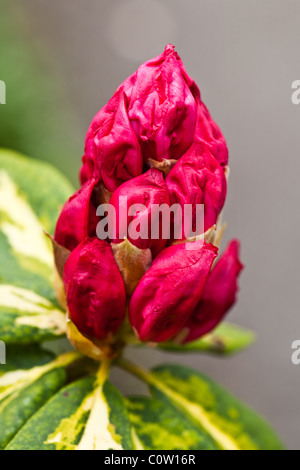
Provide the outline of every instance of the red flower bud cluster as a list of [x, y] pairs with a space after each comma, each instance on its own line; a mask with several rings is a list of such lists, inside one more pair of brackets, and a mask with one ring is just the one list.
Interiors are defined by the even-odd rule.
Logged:
[[[105, 340], [118, 332], [127, 315], [131, 326], [141, 341], [160, 342], [175, 339], [182, 342], [195, 340], [215, 327], [235, 301], [237, 290], [237, 278], [242, 267], [238, 255], [238, 241], [232, 241], [220, 259], [214, 265], [221, 231], [220, 216], [226, 198], [228, 151], [224, 137], [203, 103], [197, 85], [188, 75], [180, 58], [172, 46], [168, 45], [163, 54], [141, 65], [137, 72], [123, 82], [108, 103], [94, 118], [87, 133], [83, 163], [80, 174], [81, 187], [66, 203], [57, 222], [55, 242], [70, 251], [62, 273], [69, 316], [83, 336], [94, 342]], [[170, 217], [171, 238], [166, 235], [159, 224], [159, 237], [153, 237], [151, 230], [153, 212], [158, 205], [170, 208], [175, 204], [183, 209], [187, 205], [191, 206], [190, 230], [195, 231], [197, 206], [204, 206], [204, 222], [201, 232], [190, 238], [182, 230], [176, 240], [174, 236], [174, 217]], [[116, 214], [114, 235], [108, 234], [106, 239], [97, 238], [97, 226], [103, 215], [95, 212], [100, 204], [109, 204]], [[124, 236], [119, 234], [133, 224], [146, 227], [142, 237]], [[131, 213], [126, 209], [134, 205], [139, 209]]]

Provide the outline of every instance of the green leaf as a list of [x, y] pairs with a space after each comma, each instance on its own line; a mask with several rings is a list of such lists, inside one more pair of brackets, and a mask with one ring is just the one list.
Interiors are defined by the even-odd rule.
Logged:
[[177, 408], [178, 412], [185, 416], [201, 430], [213, 439], [216, 447], [223, 450], [278, 450], [283, 449], [283, 445], [269, 425], [251, 409], [242, 403], [227, 391], [205, 376], [191, 369], [176, 365], [163, 365], [154, 369], [150, 380], [152, 392], [155, 400], [163, 400], [167, 399]]
[[[54, 394], [63, 386], [67, 383], [67, 367], [73, 362], [78, 359], [78, 353], [68, 353], [53, 359], [53, 355], [45, 351], [33, 347], [25, 348], [21, 351], [16, 348], [15, 350], [9, 347], [8, 350], [9, 366], [6, 372], [1, 367], [0, 384], [0, 449], [3, 449], [34, 413]], [[22, 352], [22, 358], [18, 355]], [[14, 364], [16, 369], [12, 370]]]
[[250, 346], [255, 340], [255, 334], [251, 331], [239, 326], [225, 322], [221, 324], [214, 330], [210, 333], [195, 341], [182, 345], [170, 342], [158, 344], [158, 348], [168, 351], [183, 353], [201, 352], [217, 354], [218, 355], [229, 355], [240, 351]]
[[109, 382], [105, 381], [104, 385], [99, 384], [95, 377], [86, 377], [64, 388], [59, 392], [29, 420], [7, 447], [7, 450], [111, 450], [133, 449], [131, 429], [124, 401], [121, 395]]
[[215, 450], [216, 446], [212, 438], [196, 426], [188, 417], [178, 411], [166, 396], [162, 395], [158, 398], [134, 397], [129, 397], [126, 401], [129, 412], [131, 423], [134, 429], [134, 441], [137, 450], [145, 449], [148, 450]]
[[53, 258], [51, 246], [43, 231], [53, 233], [60, 209], [73, 190], [69, 182], [56, 170], [48, 164], [24, 157], [14, 152], [7, 150], [0, 150], [0, 339], [8, 343], [19, 343], [38, 342], [62, 335], [65, 331], [65, 318], [57, 303], [53, 288]]
[[0, 377], [6, 373], [16, 370], [29, 370], [30, 368], [46, 364], [55, 358], [55, 355], [51, 352], [41, 349], [39, 345], [34, 344], [30, 344], [25, 347], [22, 345], [7, 345], [6, 350], [6, 365], [0, 365]]

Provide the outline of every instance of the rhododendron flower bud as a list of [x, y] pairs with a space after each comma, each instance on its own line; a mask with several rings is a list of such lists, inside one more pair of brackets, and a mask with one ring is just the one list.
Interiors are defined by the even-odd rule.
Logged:
[[100, 340], [109, 335], [116, 333], [120, 327], [125, 317], [126, 309], [126, 296], [124, 283], [122, 277], [113, 257], [111, 246], [103, 240], [87, 238], [77, 246], [75, 250], [71, 253], [65, 265], [63, 278], [67, 296], [67, 300], [69, 315], [72, 321], [81, 333], [90, 339], [95, 340]]
[[179, 56], [172, 45], [168, 44], [161, 55], [142, 64], [135, 73], [122, 83], [106, 106], [100, 110], [93, 120], [87, 133], [81, 176], [82, 183], [93, 177], [102, 179], [107, 189], [112, 192], [125, 181], [141, 174], [143, 158], [148, 165], [158, 167], [154, 161], [161, 162], [163, 171], [167, 171], [168, 167], [178, 160], [194, 142], [201, 142], [208, 146], [214, 156], [222, 165], [226, 165], [228, 160], [228, 152], [225, 140], [218, 126], [212, 119], [201, 98], [200, 92], [194, 80], [189, 77]]
[[[68, 335], [73, 345], [85, 355], [96, 359], [115, 357], [131, 335], [133, 329], [141, 341], [152, 342], [175, 341], [179, 343], [190, 341], [207, 333], [221, 320], [235, 300], [237, 289], [237, 278], [242, 266], [238, 257], [238, 242], [233, 240], [217, 264], [213, 264], [224, 228], [220, 218], [227, 192], [228, 152], [224, 137], [202, 101], [200, 91], [193, 79], [189, 77], [180, 58], [172, 45], [168, 44], [162, 54], [142, 64], [137, 71], [122, 83], [109, 101], [95, 116], [87, 132], [83, 162], [80, 175], [81, 187], [65, 204], [57, 223], [53, 244], [57, 274], [57, 291], [63, 305], [67, 304], [68, 318]], [[128, 319], [120, 330], [125, 314], [128, 306]]]
[[93, 176], [98, 179], [101, 178], [107, 190], [113, 192], [119, 185], [128, 180], [141, 174], [143, 170], [143, 160], [141, 150], [139, 144], [128, 117], [128, 100], [121, 87], [111, 99], [105, 107], [100, 110], [93, 120], [91, 124], [86, 137], [85, 154], [83, 158], [83, 166], [81, 172], [81, 181], [82, 183]]
[[[184, 220], [184, 224], [191, 235], [199, 235], [207, 230], [215, 224], [225, 202], [227, 186], [223, 169], [217, 161], [206, 148], [199, 144], [194, 144], [173, 168], [166, 178], [166, 182], [170, 197], [170, 205], [179, 204], [182, 208], [182, 212], [184, 217], [184, 210], [187, 205], [191, 205], [192, 210], [188, 220]], [[197, 234], [197, 211], [202, 207], [197, 208], [197, 205], [203, 205], [204, 211], [204, 226], [200, 227], [201, 232]], [[182, 238], [188, 238], [186, 231], [181, 233]], [[178, 221], [174, 220], [175, 226]]]
[[239, 259], [239, 242], [233, 239], [221, 257], [218, 261], [209, 275], [200, 301], [185, 325], [188, 332], [184, 342], [188, 342], [196, 339], [204, 335], [213, 329], [222, 319], [235, 302], [238, 289], [238, 277], [243, 267]]
[[[135, 246], [141, 249], [145, 249], [150, 248], [154, 256], [165, 247], [167, 240], [162, 238], [162, 233], [160, 225], [159, 207], [165, 204], [169, 207], [169, 195], [165, 181], [161, 172], [155, 169], [151, 169], [142, 175], [132, 179], [123, 184], [114, 192], [110, 200], [110, 204], [116, 209], [116, 236], [115, 243], [122, 242], [125, 237]], [[156, 231], [157, 238], [152, 238]]]
[[165, 341], [178, 334], [199, 302], [214, 259], [217, 255], [218, 249], [210, 244], [205, 244], [201, 241], [193, 242], [193, 250], [186, 249], [185, 244], [170, 246], [157, 256], [152, 265], [140, 281], [131, 299], [129, 310], [130, 321], [142, 341], [160, 342]]
[[194, 82], [187, 74], [181, 60], [173, 46], [169, 44], [161, 55], [145, 63], [138, 68], [137, 72], [124, 83], [124, 90], [129, 98], [128, 113], [130, 121], [140, 143], [145, 161], [150, 158], [162, 161], [163, 158], [178, 160], [193, 142], [197, 113], [197, 103], [193, 94], [194, 88], [198, 95], [197, 87], [194, 87]]
[[197, 122], [196, 126], [194, 139], [194, 143], [199, 142], [207, 146], [213, 155], [224, 168], [228, 163], [228, 150], [226, 142], [224, 137], [219, 127], [212, 118], [207, 108], [204, 103], [200, 100], [198, 100], [197, 111]]
[[75, 194], [71, 196], [64, 206], [57, 222], [54, 238], [57, 243], [71, 251], [83, 240], [88, 236], [94, 236], [96, 232], [97, 219], [96, 214], [96, 209], [92, 201], [92, 194], [97, 183], [95, 179], [91, 179], [84, 184]]

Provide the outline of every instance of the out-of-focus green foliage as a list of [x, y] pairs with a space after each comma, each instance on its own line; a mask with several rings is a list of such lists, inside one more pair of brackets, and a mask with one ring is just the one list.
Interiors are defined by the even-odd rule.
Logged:
[[6, 105], [0, 105], [0, 146], [18, 150], [37, 158], [50, 161], [60, 168], [73, 182], [77, 182], [77, 171], [82, 150], [82, 142], [80, 142], [77, 124], [66, 97], [67, 85], [61, 75], [46, 46], [39, 38], [34, 37], [31, 30], [31, 20], [27, 16], [21, 1], [1, 0], [0, 29], [0, 79], [6, 83]]

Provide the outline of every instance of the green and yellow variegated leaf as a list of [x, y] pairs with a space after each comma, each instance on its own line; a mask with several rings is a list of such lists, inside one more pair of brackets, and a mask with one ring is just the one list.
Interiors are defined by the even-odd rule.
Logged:
[[216, 449], [215, 443], [211, 437], [197, 426], [187, 417], [176, 409], [167, 397], [161, 395], [159, 399], [142, 397], [129, 397], [126, 401], [129, 412], [130, 420], [134, 430], [134, 441], [137, 450], [145, 449], [148, 450], [212, 450]]
[[[27, 354], [26, 347], [22, 350], [16, 350], [15, 354], [22, 354], [23, 358], [18, 357], [13, 357], [14, 351], [8, 348], [9, 367], [4, 371], [4, 365], [1, 369], [0, 384], [0, 449], [3, 449], [34, 413], [54, 394], [63, 386], [67, 383], [67, 367], [79, 358], [77, 353], [68, 353], [53, 359], [52, 355], [44, 351], [39, 351], [30, 347]], [[12, 370], [12, 364], [15, 364], [16, 368]]]
[[8, 343], [32, 342], [40, 341], [61, 335], [65, 330], [64, 316], [57, 304], [52, 285], [53, 281], [53, 259], [51, 246], [43, 231], [53, 233], [59, 212], [63, 204], [73, 190], [71, 186], [62, 175], [48, 164], [24, 157], [14, 152], [6, 150], [0, 150], [0, 306], [0, 339]]
[[0, 366], [0, 377], [5, 374], [17, 370], [28, 370], [34, 367], [38, 366], [43, 365], [55, 359], [55, 355], [53, 353], [40, 348], [40, 346], [35, 344], [25, 345], [6, 345], [6, 363]]
[[59, 392], [29, 420], [7, 447], [7, 450], [105, 450], [110, 449], [115, 450], [132, 449], [131, 429], [124, 401], [119, 392], [107, 381], [102, 386], [95, 377], [86, 377], [64, 388]]
[[211, 353], [219, 355], [229, 355], [235, 353], [248, 347], [255, 341], [255, 334], [251, 331], [242, 327], [226, 322], [219, 325], [215, 330], [199, 339], [183, 345], [178, 344], [171, 342], [162, 343], [157, 346], [160, 348], [169, 351], [182, 353], [187, 352], [198, 352]]
[[266, 422], [252, 410], [243, 404], [224, 389], [205, 376], [191, 369], [176, 365], [159, 366], [153, 370], [151, 385], [153, 395], [156, 400], [163, 400], [168, 399], [177, 409], [181, 413], [203, 432], [210, 436], [214, 441], [216, 448], [223, 450], [278, 450], [284, 448], [274, 432]]
[[39, 342], [58, 337], [65, 333], [66, 329], [66, 315], [53, 303], [46, 298], [39, 295], [31, 290], [18, 287], [12, 285], [0, 284], [0, 339], [6, 343], [17, 343]]

